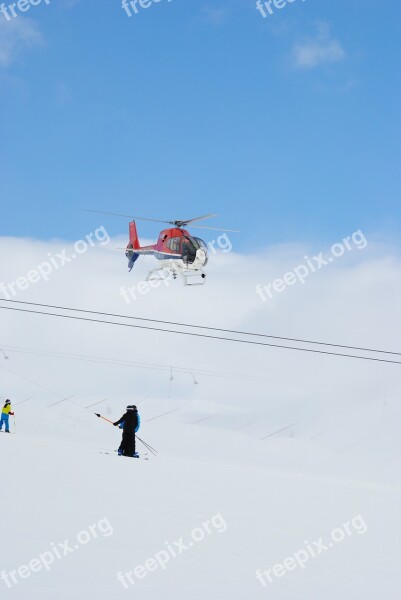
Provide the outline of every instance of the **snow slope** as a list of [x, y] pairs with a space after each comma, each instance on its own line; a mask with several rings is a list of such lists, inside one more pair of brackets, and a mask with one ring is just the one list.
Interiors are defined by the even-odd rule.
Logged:
[[[381, 423], [378, 434], [394, 444], [382, 457], [375, 452], [375, 436], [365, 442], [362, 460], [357, 447], [341, 451], [347, 444], [347, 435], [337, 431], [335, 449], [328, 433], [310, 442], [311, 434], [301, 423], [265, 440], [259, 439], [281, 428], [280, 420], [257, 418], [257, 423], [239, 429], [246, 418], [236, 406], [174, 400], [171, 405], [177, 412], [150, 420], [166, 411], [165, 401], [145, 400], [140, 408], [144, 422], [140, 435], [160, 451], [158, 457], [139, 461], [98, 453], [102, 449], [117, 448], [120, 432], [81, 407], [89, 404], [82, 399], [78, 404], [67, 401], [50, 409], [27, 402], [18, 408], [17, 436], [1, 434], [2, 482], [1, 569], [9, 573], [54, 548], [68, 540], [73, 552], [54, 560], [48, 570], [43, 567], [25, 578], [18, 577], [18, 584], [0, 581], [1, 597], [22, 600], [84, 600], [92, 595], [100, 600], [133, 596], [148, 600], [203, 599], [219, 600], [253, 598], [350, 600], [399, 599], [400, 587], [401, 524], [399, 459], [388, 456], [401, 450], [390, 418]], [[321, 554], [282, 574], [263, 587], [256, 577], [256, 570], [269, 570], [322, 537], [332, 545]], [[116, 574], [130, 572], [167, 548], [166, 542], [178, 552], [180, 539], [189, 548], [167, 562], [165, 569], [151, 561], [145, 577], [119, 582]], [[344, 540], [332, 543], [330, 533], [356, 518]], [[103, 411], [118, 419], [125, 404], [102, 405]], [[77, 535], [97, 524], [97, 537], [82, 536], [86, 544], [77, 543]], [[209, 522], [203, 539], [193, 542], [192, 533], [201, 538], [200, 527]], [[368, 461], [369, 451], [377, 460]]]

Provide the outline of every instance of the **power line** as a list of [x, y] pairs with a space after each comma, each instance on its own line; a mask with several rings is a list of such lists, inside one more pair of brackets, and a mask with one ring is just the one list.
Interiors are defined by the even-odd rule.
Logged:
[[1, 302], [5, 302], [52, 309], [91, 314], [95, 315], [126, 319], [143, 321], [152, 323], [198, 329], [238, 335], [242, 335], [256, 337], [286, 341], [298, 343], [309, 344], [352, 350], [370, 352], [393, 355], [397, 356], [401, 356], [401, 352], [394, 352], [385, 350], [343, 345], [317, 341], [276, 336], [251, 332], [232, 330], [221, 328], [190, 324], [152, 319], [104, 312], [81, 309], [37, 303], [19, 301], [15, 300], [0, 299]]
[[0, 306], [0, 309], [39, 315], [45, 316], [49, 316], [66, 319], [97, 323], [144, 330], [153, 331], [206, 339], [210, 339], [237, 343], [256, 346], [269, 347], [316, 354], [376, 362], [401, 365], [401, 362], [371, 357], [366, 357], [348, 354], [294, 347], [276, 344], [258, 342], [250, 340], [243, 340], [210, 335], [179, 331], [138, 325], [134, 325], [126, 323], [119, 323], [111, 321], [66, 315], [56, 314], [43, 311], [35, 311], [31, 310]]

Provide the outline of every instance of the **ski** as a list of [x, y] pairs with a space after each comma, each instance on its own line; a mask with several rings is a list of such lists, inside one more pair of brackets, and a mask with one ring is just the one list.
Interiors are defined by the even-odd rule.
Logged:
[[[139, 459], [144, 460], [150, 460], [145, 453], [136, 457], [130, 457], [137, 460]], [[103, 451], [98, 452], [103, 455], [118, 456], [116, 451], [111, 452]], [[128, 457], [122, 457], [125, 458], [130, 458]]]

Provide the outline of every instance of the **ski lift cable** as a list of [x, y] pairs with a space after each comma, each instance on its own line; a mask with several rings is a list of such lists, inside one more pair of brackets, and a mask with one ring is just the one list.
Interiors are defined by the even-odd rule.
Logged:
[[5, 370], [20, 378], [49, 392], [60, 398], [63, 398], [64, 396], [55, 391], [21, 374], [16, 371], [3, 366], [4, 365], [0, 364], [0, 368]]
[[[170, 372], [171, 366], [155, 363], [142, 363], [115, 358], [75, 354], [45, 350], [19, 347], [7, 345], [3, 346], [11, 353], [15, 353], [26, 354], [36, 356], [49, 356], [59, 358], [76, 360], [101, 364], [108, 364], [122, 366], [134, 367], [165, 372]], [[234, 373], [219, 371], [215, 371], [190, 367], [179, 367], [175, 366], [174, 370], [179, 373], [203, 375], [203, 376], [232, 379], [243, 379], [249, 381], [255, 381], [266, 382], [268, 378], [264, 378], [249, 374]], [[282, 381], [281, 379], [275, 378], [269, 378], [269, 380]]]
[[395, 352], [386, 350], [345, 345], [302, 339], [286, 337], [250, 332], [213, 327], [152, 319], [141, 317], [81, 309], [38, 303], [26, 302], [14, 300], [2, 299], [1, 297], [0, 301], [16, 304], [21, 304], [30, 306], [90, 314], [109, 317], [143, 321], [152, 323], [189, 328], [198, 329], [245, 336], [265, 338], [298, 343], [332, 347], [348, 350], [352, 350], [377, 353], [382, 354], [387, 354], [397, 356], [401, 356], [401, 352]]
[[[41, 311], [26, 309], [0, 306], [0, 309], [9, 311], [20, 312], [80, 321], [111, 325], [130, 328], [167, 333], [178, 335], [223, 341], [256, 346], [275, 348], [322, 355], [331, 356], [391, 364], [401, 365], [400, 361], [340, 353], [284, 345], [253, 341], [254, 340], [244, 340], [196, 333], [185, 331], [181, 331], [124, 323], [119, 323], [112, 321], [67, 315], [58, 314]], [[390, 352], [380, 351], [389, 354], [399, 354]], [[371, 352], [376, 352], [372, 349]]]

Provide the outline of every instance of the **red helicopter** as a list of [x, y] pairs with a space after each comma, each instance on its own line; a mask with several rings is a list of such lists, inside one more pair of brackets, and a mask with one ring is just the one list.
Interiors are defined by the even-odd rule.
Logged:
[[[206, 281], [206, 274], [204, 270], [208, 262], [208, 246], [202, 239], [193, 236], [184, 228], [193, 223], [218, 216], [211, 214], [188, 220], [165, 221], [112, 213], [101, 212], [101, 214], [123, 217], [133, 219], [129, 224], [129, 243], [124, 250], [128, 260], [129, 272], [133, 268], [140, 255], [153, 255], [160, 263], [159, 268], [150, 271], [146, 281], [163, 279], [171, 274], [175, 280], [178, 275], [182, 276], [185, 285], [203, 285]], [[166, 223], [173, 226], [160, 232], [157, 244], [146, 246], [140, 245], [136, 224], [137, 220], [149, 221], [159, 223]], [[196, 228], [223, 232], [223, 229], [196, 225]], [[224, 229], [224, 231], [239, 233], [237, 230]], [[100, 211], [87, 211], [91, 213]]]

